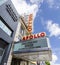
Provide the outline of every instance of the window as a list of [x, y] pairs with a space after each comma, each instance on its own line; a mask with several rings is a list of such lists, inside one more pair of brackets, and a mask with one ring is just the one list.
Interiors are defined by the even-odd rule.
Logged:
[[6, 47], [7, 47], [7, 43], [2, 39], [0, 37], [0, 63], [4, 55]]
[[1, 5], [7, 1], [8, 0], [0, 0], [0, 5]]
[[3, 53], [4, 49], [0, 48], [0, 63], [3, 55]]
[[23, 37], [24, 35], [24, 33], [25, 31], [22, 25], [21, 24], [20, 32]]
[[6, 9], [9, 14], [10, 15], [14, 22], [16, 22], [18, 19], [14, 11], [13, 10], [13, 9], [10, 4], [7, 4], [6, 7]]
[[10, 36], [12, 36], [12, 32], [13, 32], [8, 26], [2, 18], [0, 16], [0, 27], [4, 32]]

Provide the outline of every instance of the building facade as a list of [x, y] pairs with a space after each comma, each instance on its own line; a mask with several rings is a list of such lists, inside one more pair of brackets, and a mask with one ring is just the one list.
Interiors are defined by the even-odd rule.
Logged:
[[18, 23], [19, 16], [14, 6], [11, 1], [12, 0], [0, 0], [0, 65], [4, 65], [7, 64], [10, 52], [12, 44], [14, 41], [14, 39], [17, 27]]

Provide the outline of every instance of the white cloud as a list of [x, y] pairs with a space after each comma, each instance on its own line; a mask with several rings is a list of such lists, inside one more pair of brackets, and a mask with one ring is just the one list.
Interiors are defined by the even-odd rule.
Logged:
[[48, 4], [50, 8], [56, 8], [56, 9], [60, 8], [60, 0], [56, 1], [58, 0], [46, 0], [46, 1]]
[[46, 0], [49, 5], [49, 6], [51, 9], [54, 4], [54, 0]]
[[44, 1], [42, 0], [30, 0], [31, 3], [37, 3], [35, 4], [41, 3]]
[[55, 63], [58, 59], [56, 55], [54, 53], [52, 56], [52, 62], [54, 62]]
[[[31, 5], [32, 4], [27, 4], [26, 0], [12, 0], [13, 3], [16, 9], [20, 15], [24, 14], [24, 13], [28, 15], [28, 14], [32, 13], [33, 15], [33, 17], [34, 19], [39, 9], [40, 4], [36, 3], [37, 2], [43, 2], [39, 0], [38, 1], [34, 0], [33, 0], [35, 3]], [[32, 0], [31, 1], [32, 3]]]
[[47, 29], [50, 33], [50, 36], [60, 36], [60, 28], [59, 24], [55, 23], [54, 23], [50, 20], [48, 21], [47, 22]]
[[58, 58], [56, 54], [52, 54], [52, 61], [49, 63], [52, 65], [60, 65], [60, 64], [58, 64], [55, 62], [59, 59]]

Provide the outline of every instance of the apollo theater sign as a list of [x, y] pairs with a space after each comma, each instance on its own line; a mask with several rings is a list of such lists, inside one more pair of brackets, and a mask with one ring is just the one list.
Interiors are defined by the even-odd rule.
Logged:
[[29, 36], [25, 36], [21, 39], [24, 40], [28, 40], [38, 38], [47, 36], [46, 35], [46, 33], [45, 32], [41, 32], [41, 33], [28, 35]]

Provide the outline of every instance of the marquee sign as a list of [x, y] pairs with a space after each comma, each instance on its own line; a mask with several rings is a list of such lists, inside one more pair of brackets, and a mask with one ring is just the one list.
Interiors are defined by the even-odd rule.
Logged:
[[35, 61], [39, 61], [37, 60], [41, 61], [41, 60], [45, 61], [49, 60], [47, 61], [52, 60], [52, 55], [51, 48], [49, 46], [49, 42], [48, 38], [43, 36], [44, 37], [38, 38], [37, 38], [29, 40], [17, 42], [14, 44], [14, 54], [18, 59], [19, 57], [24, 59], [26, 60]]
[[26, 36], [25, 36], [21, 39], [24, 40], [28, 40], [36, 38], [45, 37], [46, 35], [46, 33], [44, 32], [40, 32], [42, 33], [35, 34], [31, 35], [33, 34]]

